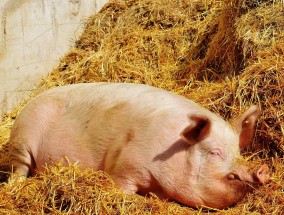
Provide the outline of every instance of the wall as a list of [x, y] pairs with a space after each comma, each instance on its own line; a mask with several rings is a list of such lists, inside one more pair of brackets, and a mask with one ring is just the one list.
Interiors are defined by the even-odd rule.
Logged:
[[9, 111], [13, 108], [29, 94], [37, 85], [41, 78], [45, 76], [58, 64], [59, 60], [67, 51], [82, 31], [83, 25], [83, 21], [90, 15], [100, 10], [107, 0], [1, 0], [0, 5], [0, 116], [4, 113]]

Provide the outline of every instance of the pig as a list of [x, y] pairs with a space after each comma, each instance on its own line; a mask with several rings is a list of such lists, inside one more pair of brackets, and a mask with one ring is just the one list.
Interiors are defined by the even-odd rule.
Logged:
[[50, 89], [37, 96], [28, 103], [17, 117], [11, 130], [10, 145], [10, 163], [15, 174], [22, 177], [27, 177], [44, 170], [46, 166], [66, 158], [73, 163], [79, 163], [81, 168], [90, 168], [107, 172], [120, 189], [126, 193], [146, 195], [150, 192], [156, 194], [159, 198], [175, 201], [191, 207], [200, 207], [204, 206], [222, 209], [232, 206], [244, 197], [252, 185], [263, 184], [269, 180], [269, 168], [265, 163], [256, 171], [252, 171], [241, 160], [240, 149], [247, 146], [252, 142], [256, 121], [260, 113], [258, 106], [253, 106], [230, 123], [215, 114], [184, 97], [158, 88], [141, 84], [121, 83], [82, 83]]

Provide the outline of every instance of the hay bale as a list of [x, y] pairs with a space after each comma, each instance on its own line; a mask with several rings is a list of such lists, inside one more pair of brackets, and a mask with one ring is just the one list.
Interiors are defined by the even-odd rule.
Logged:
[[[61, 61], [59, 65], [41, 82], [31, 98], [48, 88], [82, 82], [100, 82], [98, 81], [144, 83], [170, 90], [194, 100], [227, 119], [234, 117], [251, 105], [256, 103], [264, 111], [257, 125], [256, 137], [252, 147], [244, 152], [254, 164], [259, 164], [264, 160], [270, 164], [272, 171], [271, 182], [249, 194], [237, 205], [227, 210], [212, 210], [216, 214], [240, 214], [244, 213], [279, 214], [284, 212], [283, 178], [284, 166], [284, 106], [283, 102], [284, 78], [284, 18], [283, 2], [279, 0], [265, 0], [241, 1], [226, 0], [222, 1], [212, 0], [204, 1], [130, 0], [110, 1], [99, 13], [92, 16], [86, 23], [86, 30], [69, 53]], [[1, 184], [0, 213], [5, 214], [41, 213], [64, 214], [89, 214], [195, 214], [210, 213], [210, 211], [195, 210], [174, 203], [162, 202], [154, 196], [147, 198], [136, 195], [123, 195], [105, 173], [82, 169], [70, 164], [69, 168], [58, 164], [37, 176], [11, 186], [5, 183]], [[10, 129], [16, 116], [27, 101], [23, 101], [13, 112], [5, 115], [0, 124], [1, 181], [6, 180], [9, 174], [7, 145]]]

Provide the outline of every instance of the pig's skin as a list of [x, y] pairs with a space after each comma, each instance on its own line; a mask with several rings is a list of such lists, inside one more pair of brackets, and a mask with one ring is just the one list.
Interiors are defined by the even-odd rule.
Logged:
[[79, 84], [56, 88], [46, 91], [29, 102], [17, 118], [11, 132], [11, 146], [10, 150], [11, 164], [18, 175], [26, 176], [44, 170], [43, 166], [66, 157], [72, 162], [79, 162], [82, 166], [90, 167], [96, 170], [104, 170], [111, 176], [117, 185], [127, 193], [138, 193], [145, 194], [149, 192], [154, 192], [161, 198], [166, 198], [178, 201], [184, 204], [195, 207], [203, 205], [211, 207], [222, 208], [228, 207], [240, 200], [246, 194], [247, 182], [263, 183], [269, 179], [268, 166], [262, 166], [257, 173], [249, 174], [238, 162], [240, 155], [239, 145], [245, 146], [251, 142], [255, 122], [259, 113], [257, 107], [252, 107], [240, 117], [234, 121], [233, 127], [219, 117], [186, 98], [147, 85], [95, 83], [97, 84]]

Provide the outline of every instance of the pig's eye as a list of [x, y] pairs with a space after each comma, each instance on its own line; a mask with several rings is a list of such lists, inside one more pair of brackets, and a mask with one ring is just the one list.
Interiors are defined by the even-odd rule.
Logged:
[[209, 153], [213, 156], [217, 156], [221, 157], [221, 153], [220, 149], [214, 149]]

